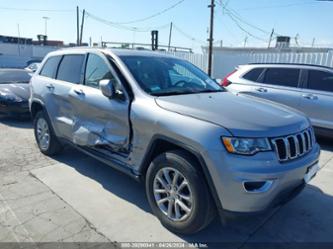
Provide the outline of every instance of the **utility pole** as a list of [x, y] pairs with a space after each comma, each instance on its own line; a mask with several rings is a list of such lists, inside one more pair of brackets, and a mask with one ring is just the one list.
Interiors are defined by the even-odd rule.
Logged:
[[246, 47], [248, 39], [247, 35], [244, 40], [244, 49]]
[[45, 33], [44, 33], [46, 37], [47, 35], [47, 23], [50, 18], [46, 16], [42, 17], [44, 19], [45, 25]]
[[17, 24], [18, 38], [17, 42], [18, 41], [17, 43], [18, 47], [18, 53], [20, 57], [21, 54], [20, 41], [21, 37], [20, 32], [20, 26], [21, 25]]
[[83, 33], [84, 22], [85, 16], [85, 9], [83, 10], [82, 19], [81, 26], [80, 37], [80, 41], [79, 45], [81, 46], [82, 45]]
[[315, 45], [316, 38], [313, 38], [312, 43], [312, 47], [316, 46]]
[[135, 47], [136, 37], [136, 33], [138, 29], [137, 27], [133, 27], [133, 34], [132, 49], [136, 48]]
[[76, 13], [77, 11], [77, 46], [79, 46], [80, 42], [80, 38], [79, 31], [80, 33], [79, 28], [79, 8], [77, 5], [76, 11], [77, 9]]
[[173, 24], [171, 21], [170, 27], [169, 38], [168, 47], [168, 51], [170, 51], [171, 42], [172, 34]]
[[270, 48], [273, 36], [275, 31], [273, 27], [271, 34], [270, 35], [268, 46], [268, 48]]
[[213, 0], [211, 0], [211, 4], [208, 6], [210, 9], [210, 29], [208, 42], [209, 42], [208, 60], [208, 75], [211, 76], [212, 74], [212, 66], [213, 48], [213, 41], [214, 21], [214, 15], [215, 1]]

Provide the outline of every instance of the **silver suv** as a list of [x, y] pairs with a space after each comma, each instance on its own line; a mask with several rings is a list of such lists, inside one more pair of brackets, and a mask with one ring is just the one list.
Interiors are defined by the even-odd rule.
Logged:
[[318, 158], [321, 150], [316, 142], [309, 120], [301, 114], [262, 101], [256, 98], [234, 95], [226, 91], [203, 72], [188, 62], [180, 59], [152, 52], [119, 50], [77, 48], [52, 52], [44, 60], [31, 81], [30, 109], [34, 120], [35, 137], [41, 152], [47, 155], [54, 155], [63, 148], [62, 144], [69, 144], [107, 164], [145, 183], [147, 197], [153, 213], [159, 218], [162, 224], [173, 232], [187, 234], [196, 232], [204, 228], [214, 218], [217, 210], [222, 216], [226, 213], [252, 213], [264, 210], [289, 199], [299, 192], [318, 170]]
[[235, 93], [243, 93], [262, 98], [286, 105], [296, 109], [306, 114], [310, 119], [317, 134], [333, 137], [333, 117], [332, 113], [333, 107], [333, 69], [326, 67], [310, 65], [294, 64], [251, 64], [239, 66], [236, 71], [227, 77], [224, 81], [224, 85], [231, 91]]

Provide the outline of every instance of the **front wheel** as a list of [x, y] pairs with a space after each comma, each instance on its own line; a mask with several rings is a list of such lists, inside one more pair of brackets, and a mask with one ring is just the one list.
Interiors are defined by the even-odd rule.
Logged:
[[146, 191], [148, 200], [153, 212], [159, 219], [164, 226], [173, 232], [183, 234], [191, 234], [199, 231], [207, 226], [214, 217], [215, 209], [213, 202], [206, 183], [197, 163], [190, 155], [182, 151], [173, 151], [161, 154], [153, 160], [147, 172], [146, 179]]
[[59, 142], [52, 129], [51, 125], [47, 116], [44, 111], [39, 111], [36, 115], [34, 119], [34, 128], [35, 138], [38, 146], [41, 152], [46, 155], [51, 156], [56, 154], [60, 152], [62, 148], [60, 143]]

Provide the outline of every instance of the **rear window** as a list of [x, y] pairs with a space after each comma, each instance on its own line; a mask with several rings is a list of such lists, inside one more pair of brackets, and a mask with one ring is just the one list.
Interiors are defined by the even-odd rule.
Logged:
[[309, 89], [325, 91], [333, 92], [333, 74], [328, 72], [321, 71], [315, 70], [310, 70], [309, 72], [308, 83], [308, 87]]
[[258, 81], [259, 77], [262, 73], [264, 69], [262, 68], [256, 68], [251, 70], [243, 76], [244, 79], [252, 81]]
[[289, 87], [296, 87], [298, 86], [300, 71], [299, 69], [278, 68], [268, 68], [265, 74], [264, 83], [272, 85], [277, 85]]
[[77, 84], [80, 83], [82, 68], [83, 63], [84, 59], [84, 55], [65, 55], [61, 61], [59, 67], [57, 75], [57, 79]]
[[21, 70], [13, 70], [9, 69], [9, 70], [4, 69], [0, 69], [0, 84], [17, 83], [28, 83], [30, 80], [31, 76], [27, 71]]
[[55, 57], [50, 57], [46, 62], [43, 67], [40, 73], [40, 75], [51, 78], [55, 78], [58, 65], [61, 59], [61, 56], [53, 56]]

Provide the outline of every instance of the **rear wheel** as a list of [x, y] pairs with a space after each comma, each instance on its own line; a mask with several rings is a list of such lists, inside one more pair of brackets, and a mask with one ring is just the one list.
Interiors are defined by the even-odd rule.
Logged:
[[56, 154], [60, 152], [62, 148], [61, 145], [58, 140], [53, 131], [47, 116], [44, 111], [39, 111], [36, 115], [34, 119], [34, 128], [35, 138], [39, 148], [42, 153], [46, 155], [51, 156]]
[[149, 203], [154, 213], [160, 220], [163, 225], [170, 230], [176, 233], [189, 234], [197, 232], [207, 226], [214, 217], [215, 209], [207, 185], [196, 161], [188, 154], [182, 151], [172, 151], [161, 154], [153, 160], [147, 172], [146, 183], [146, 191]]

